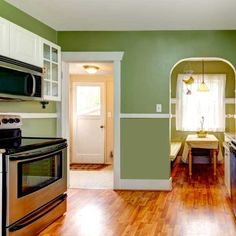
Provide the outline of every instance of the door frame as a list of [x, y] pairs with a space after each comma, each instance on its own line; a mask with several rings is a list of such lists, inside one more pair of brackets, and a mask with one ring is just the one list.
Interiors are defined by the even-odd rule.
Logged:
[[[95, 82], [89, 81], [91, 82], [85, 81], [73, 81], [70, 83], [71, 93], [72, 93], [70, 99], [72, 98], [72, 100], [69, 105], [72, 110], [70, 111], [71, 113], [76, 111], [76, 103], [74, 99], [77, 99], [73, 96], [76, 96], [76, 86], [100, 86], [102, 94], [101, 95], [101, 100], [103, 103], [101, 109], [103, 117], [103, 124], [106, 128], [106, 101], [106, 87], [105, 82]], [[106, 161], [106, 138], [107, 140], [105, 129], [103, 129], [103, 162], [105, 165]], [[72, 122], [72, 124], [70, 124], [70, 130], [73, 130], [75, 119], [73, 116], [72, 120], [70, 119]], [[71, 139], [71, 143], [72, 145], [74, 141], [73, 138], [74, 136], [72, 132]], [[72, 147], [71, 153], [72, 155], [75, 154], [75, 149], [74, 151]], [[73, 158], [70, 158], [70, 164], [72, 159]], [[72, 106], [71, 104], [72, 101]]]
[[[114, 87], [114, 149], [114, 154], [113, 167], [114, 171], [113, 180], [113, 189], [120, 189], [121, 178], [120, 177], [120, 104], [121, 78], [121, 61], [123, 58], [124, 52], [62, 52], [62, 96], [62, 100], [58, 107], [59, 118], [58, 121], [58, 127], [60, 131], [60, 135], [68, 140], [70, 144], [69, 113], [69, 63], [74, 62], [112, 62], [114, 67], [113, 73]], [[69, 161], [67, 163], [68, 177], [67, 175], [69, 181]], [[67, 155], [67, 160], [71, 160], [70, 159], [70, 154], [68, 150]]]

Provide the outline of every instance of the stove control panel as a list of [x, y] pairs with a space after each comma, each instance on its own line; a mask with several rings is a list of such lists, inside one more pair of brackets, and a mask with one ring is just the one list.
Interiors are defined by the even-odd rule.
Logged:
[[14, 115], [0, 115], [0, 129], [13, 129], [20, 128], [22, 125], [22, 118], [20, 116]]

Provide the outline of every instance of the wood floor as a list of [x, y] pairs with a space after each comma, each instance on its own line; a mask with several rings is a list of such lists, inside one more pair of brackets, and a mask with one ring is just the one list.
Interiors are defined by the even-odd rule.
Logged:
[[176, 165], [172, 173], [173, 181], [173, 189], [171, 192], [157, 191], [123, 191], [101, 190], [88, 190], [70, 189], [68, 192], [69, 197], [67, 214], [59, 219], [40, 234], [40, 236], [131, 236], [151, 236], [155, 235], [166, 236], [236, 236], [236, 222], [224, 184], [223, 177], [223, 166], [217, 166], [217, 178], [213, 177], [211, 165], [194, 165], [192, 180], [188, 176], [188, 165], [181, 165]]

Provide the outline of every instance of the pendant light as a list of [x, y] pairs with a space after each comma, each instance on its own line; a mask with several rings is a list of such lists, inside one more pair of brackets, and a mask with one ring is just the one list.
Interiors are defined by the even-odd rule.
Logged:
[[209, 90], [204, 80], [204, 60], [202, 60], [202, 80], [200, 85], [198, 89], [199, 92], [208, 92]]

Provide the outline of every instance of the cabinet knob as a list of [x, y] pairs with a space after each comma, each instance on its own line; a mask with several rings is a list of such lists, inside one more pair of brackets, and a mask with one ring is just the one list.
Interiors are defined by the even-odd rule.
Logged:
[[102, 129], [105, 127], [102, 125], [99, 127]]

